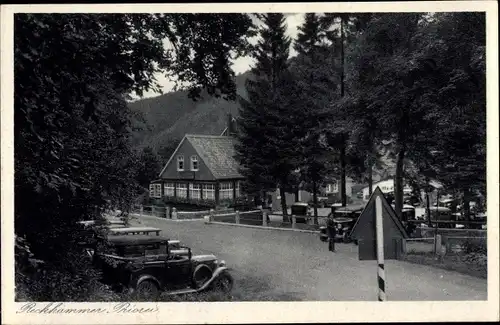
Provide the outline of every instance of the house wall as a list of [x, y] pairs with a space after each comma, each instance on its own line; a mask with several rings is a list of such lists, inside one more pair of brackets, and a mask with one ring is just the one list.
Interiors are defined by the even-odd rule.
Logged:
[[[276, 211], [281, 210], [281, 200], [279, 194], [279, 190], [275, 190], [277, 191], [271, 192], [268, 194], [271, 195], [272, 202], [271, 203], [271, 207], [273, 211]], [[302, 202], [307, 202], [312, 199], [312, 193], [310, 193], [306, 191], [299, 191], [299, 201]], [[286, 203], [288, 207], [295, 203], [295, 194], [291, 193], [286, 193], [285, 198], [286, 196]]]
[[[385, 194], [386, 193], [393, 192], [394, 190], [394, 181], [393, 179], [389, 179], [376, 183], [374, 183], [372, 187], [372, 191], [379, 187], [381, 191]], [[369, 199], [369, 187], [366, 187], [362, 189], [363, 195], [363, 201], [368, 201]], [[403, 188], [404, 192], [411, 192], [412, 188], [407, 185]]]
[[[215, 181], [214, 177], [208, 168], [204, 163], [202, 159], [187, 139], [184, 139], [181, 145], [178, 149], [173, 155], [161, 176], [162, 179], [194, 180], [198, 180]], [[191, 158], [192, 154], [198, 156], [198, 171], [191, 171]], [[182, 172], [177, 170], [177, 158], [180, 154], [184, 156], [184, 171]]]
[[[329, 184], [328, 185], [327, 183], [323, 189], [323, 191], [325, 195], [332, 194], [339, 194], [340, 192], [340, 181], [338, 181], [335, 186], [333, 186], [335, 184], [331, 182], [330, 187], [335, 187], [333, 189], [329, 189]], [[352, 179], [348, 178], [346, 180], [346, 194], [348, 197], [352, 197], [354, 193], [353, 192], [353, 187], [354, 183]]]

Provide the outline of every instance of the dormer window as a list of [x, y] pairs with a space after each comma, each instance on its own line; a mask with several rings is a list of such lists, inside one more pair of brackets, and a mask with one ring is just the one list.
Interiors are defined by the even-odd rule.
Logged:
[[192, 156], [191, 157], [191, 170], [194, 171], [198, 171], [199, 167], [198, 160], [198, 156], [194, 155]]
[[184, 171], [184, 156], [180, 155], [177, 158], [177, 170], [180, 171]]

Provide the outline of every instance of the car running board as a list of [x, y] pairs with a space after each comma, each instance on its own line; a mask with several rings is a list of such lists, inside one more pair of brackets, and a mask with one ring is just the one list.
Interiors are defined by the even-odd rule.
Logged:
[[198, 290], [190, 288], [186, 288], [188, 289], [183, 289], [171, 291], [166, 292], [166, 295], [177, 295], [193, 293], [197, 293], [198, 291]]

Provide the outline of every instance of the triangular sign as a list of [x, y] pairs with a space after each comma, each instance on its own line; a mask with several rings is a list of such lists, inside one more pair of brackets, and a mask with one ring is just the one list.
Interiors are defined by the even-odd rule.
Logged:
[[407, 232], [391, 206], [382, 192], [378, 186], [373, 192], [369, 200], [353, 228], [351, 232], [351, 237], [359, 242], [359, 251], [360, 259], [374, 259], [376, 255], [375, 253], [376, 237], [376, 212], [375, 203], [378, 196], [380, 198], [382, 205], [383, 221], [384, 245], [388, 251], [388, 256], [395, 256], [398, 243], [403, 239], [408, 238]]

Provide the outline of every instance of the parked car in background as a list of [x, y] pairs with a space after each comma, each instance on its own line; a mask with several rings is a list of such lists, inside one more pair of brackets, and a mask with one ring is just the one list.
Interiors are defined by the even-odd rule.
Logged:
[[[351, 204], [344, 207], [337, 205], [339, 204], [334, 204], [330, 207], [332, 208], [332, 212], [330, 212], [329, 217], [333, 215], [333, 219], [336, 226], [336, 236], [335, 240], [347, 243], [353, 241], [357, 245], [357, 241], [351, 238], [350, 234], [354, 226], [362, 212], [364, 210], [365, 204]], [[320, 239], [325, 242], [327, 238], [327, 228], [324, 226], [320, 226]]]
[[193, 255], [189, 247], [179, 246], [174, 250], [168, 239], [160, 236], [133, 235], [135, 236], [111, 236], [99, 241], [93, 256], [93, 262], [95, 266], [102, 270], [102, 282], [129, 292], [136, 298], [147, 301], [152, 301], [157, 299], [162, 291], [173, 295], [180, 294], [195, 293], [211, 289], [218, 290], [228, 293], [232, 290], [233, 279], [224, 261], [218, 259], [213, 255]]
[[295, 218], [297, 223], [307, 223], [307, 221], [310, 217], [309, 206], [310, 205], [304, 202], [296, 202], [292, 204], [291, 209], [291, 214], [296, 217]]

